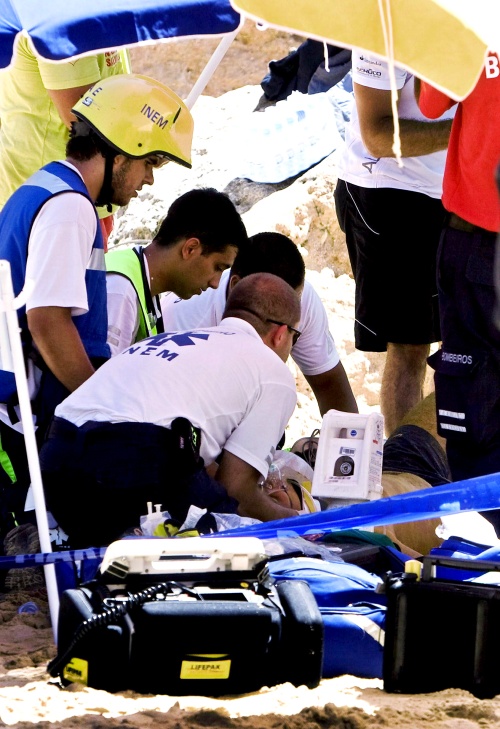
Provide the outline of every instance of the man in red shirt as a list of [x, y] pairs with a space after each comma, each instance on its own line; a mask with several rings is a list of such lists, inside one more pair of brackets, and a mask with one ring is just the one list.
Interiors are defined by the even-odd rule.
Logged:
[[[500, 471], [500, 332], [494, 321], [495, 302], [494, 265], [496, 239], [500, 228], [500, 203], [495, 178], [500, 159], [500, 65], [498, 55], [490, 53], [475, 88], [458, 106], [452, 127], [443, 184], [443, 202], [448, 214], [438, 253], [438, 285], [442, 342], [442, 348], [429, 359], [435, 373], [438, 433], [447, 439], [447, 454], [454, 481]], [[423, 114], [435, 119], [456, 102], [425, 83], [421, 83], [419, 105]], [[485, 513], [500, 536], [500, 511]]]

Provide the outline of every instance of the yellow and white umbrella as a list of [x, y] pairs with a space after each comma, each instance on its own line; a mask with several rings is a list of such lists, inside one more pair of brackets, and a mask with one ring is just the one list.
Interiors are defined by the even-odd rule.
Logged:
[[434, 85], [458, 101], [466, 97], [475, 86], [484, 64], [487, 49], [500, 50], [500, 0], [231, 0], [232, 6], [245, 16], [265, 25], [344, 47], [358, 47], [395, 63]]

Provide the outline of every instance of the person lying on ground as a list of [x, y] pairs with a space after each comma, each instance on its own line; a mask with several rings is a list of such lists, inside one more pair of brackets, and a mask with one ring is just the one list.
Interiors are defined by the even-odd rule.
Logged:
[[187, 299], [210, 288], [217, 289], [223, 271], [230, 268], [239, 249], [246, 244], [247, 234], [240, 216], [228, 196], [212, 188], [190, 190], [174, 201], [150, 244], [126, 249], [114, 249], [106, 254], [107, 283], [108, 343], [113, 356], [141, 339], [164, 331], [159, 296], [163, 292], [172, 291], [182, 299]]
[[[236, 513], [265, 521], [295, 515], [297, 511], [279, 505], [260, 488], [259, 481], [266, 477], [276, 445], [296, 405], [295, 381], [285, 362], [300, 332], [297, 328], [300, 317], [300, 301], [295, 291], [279, 277], [264, 273], [247, 276], [232, 289], [219, 326], [155, 335], [137, 343], [111, 359], [58, 407], [46, 441], [41, 450], [40, 457], [48, 508], [69, 537], [71, 548], [108, 544], [138, 524], [149, 502], [158, 503], [182, 524], [191, 505], [222, 513]], [[218, 462], [216, 479], [211, 478], [205, 469]]]
[[262, 232], [250, 237], [246, 246], [238, 254], [230, 270], [222, 274], [219, 288], [206, 290], [202, 295], [183, 301], [171, 293], [162, 297], [161, 302], [164, 325], [166, 329], [180, 329], [209, 326], [215, 326], [220, 323], [228, 295], [236, 283], [248, 275], [259, 272], [267, 272], [279, 276], [297, 291], [301, 298], [301, 316], [299, 326], [302, 335], [292, 349], [291, 354], [314, 392], [322, 416], [331, 408], [348, 412], [358, 412], [357, 404], [345, 371], [329, 329], [327, 314], [323, 304], [311, 284], [305, 280], [305, 265], [299, 249], [287, 236], [273, 232]]
[[267, 476], [261, 486], [274, 500], [283, 505], [297, 511], [299, 515], [317, 512], [321, 510], [321, 503], [311, 495], [313, 475], [313, 469], [308, 462], [295, 453], [285, 450], [277, 450]]

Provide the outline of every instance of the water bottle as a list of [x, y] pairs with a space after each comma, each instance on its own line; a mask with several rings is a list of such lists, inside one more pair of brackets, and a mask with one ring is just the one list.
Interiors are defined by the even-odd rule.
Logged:
[[249, 129], [246, 137], [247, 141], [260, 138], [260, 144], [259, 149], [254, 148], [242, 166], [239, 171], [239, 175], [258, 182], [265, 181], [268, 176], [268, 166], [267, 161], [271, 153], [272, 144], [271, 143], [271, 127], [265, 126], [260, 129], [256, 124]]
[[268, 107], [262, 112], [252, 112], [245, 129], [241, 130], [246, 141], [245, 145], [238, 144], [238, 168], [236, 174], [258, 182], [276, 183], [297, 175], [322, 159], [333, 151], [341, 140], [336, 124], [334, 108], [325, 94], [310, 95], [293, 92], [287, 99], [280, 101], [273, 107]]
[[297, 174], [303, 169], [304, 159], [304, 146], [301, 142], [302, 132], [298, 129], [298, 125], [302, 124], [305, 117], [304, 113], [299, 110], [287, 115], [286, 120], [286, 128], [284, 142], [287, 147], [285, 154], [285, 164], [282, 171], [283, 175], [283, 179], [287, 179]]
[[264, 487], [267, 492], [272, 492], [283, 488], [283, 481], [280, 469], [278, 465], [272, 462], [269, 467], [268, 474], [266, 479], [264, 483]]

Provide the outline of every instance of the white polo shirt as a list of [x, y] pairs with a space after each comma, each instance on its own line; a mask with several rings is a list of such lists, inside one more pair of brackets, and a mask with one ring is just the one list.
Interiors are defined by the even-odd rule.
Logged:
[[[329, 330], [327, 314], [320, 298], [310, 283], [306, 280], [301, 298], [301, 318], [298, 327], [302, 334], [290, 354], [304, 375], [318, 375], [333, 369], [340, 361], [334, 340]], [[226, 302], [228, 285], [231, 271], [227, 270], [222, 274], [218, 289], [208, 289], [201, 294], [186, 300], [179, 299], [174, 293], [168, 293], [162, 296], [161, 301], [162, 312], [165, 330], [175, 330], [211, 326], [215, 326], [221, 322]]]
[[55, 414], [79, 426], [88, 421], [151, 423], [168, 428], [175, 417], [185, 417], [202, 430], [201, 455], [208, 466], [224, 449], [256, 468], [265, 478], [274, 452], [296, 404], [295, 381], [289, 369], [273, 351], [265, 345], [253, 327], [243, 320], [230, 317], [216, 327], [161, 334], [135, 344], [103, 365], [56, 409]]
[[[420, 192], [434, 198], [440, 198], [442, 193], [442, 182], [446, 157], [446, 150], [418, 157], [406, 157], [402, 159], [404, 167], [399, 167], [395, 157], [374, 158], [365, 148], [362, 141], [358, 116], [355, 101], [353, 100], [350, 122], [346, 125], [345, 142], [340, 149], [338, 158], [339, 178], [361, 187], [372, 188], [386, 187]], [[354, 49], [352, 53], [352, 78], [355, 83], [375, 89], [391, 90], [387, 63], [362, 51]], [[397, 88], [399, 92], [398, 114], [400, 119], [412, 119], [429, 123], [428, 119], [421, 113], [414, 95], [414, 76], [408, 72], [396, 66], [395, 71]], [[452, 119], [455, 111], [455, 106], [439, 119]]]

